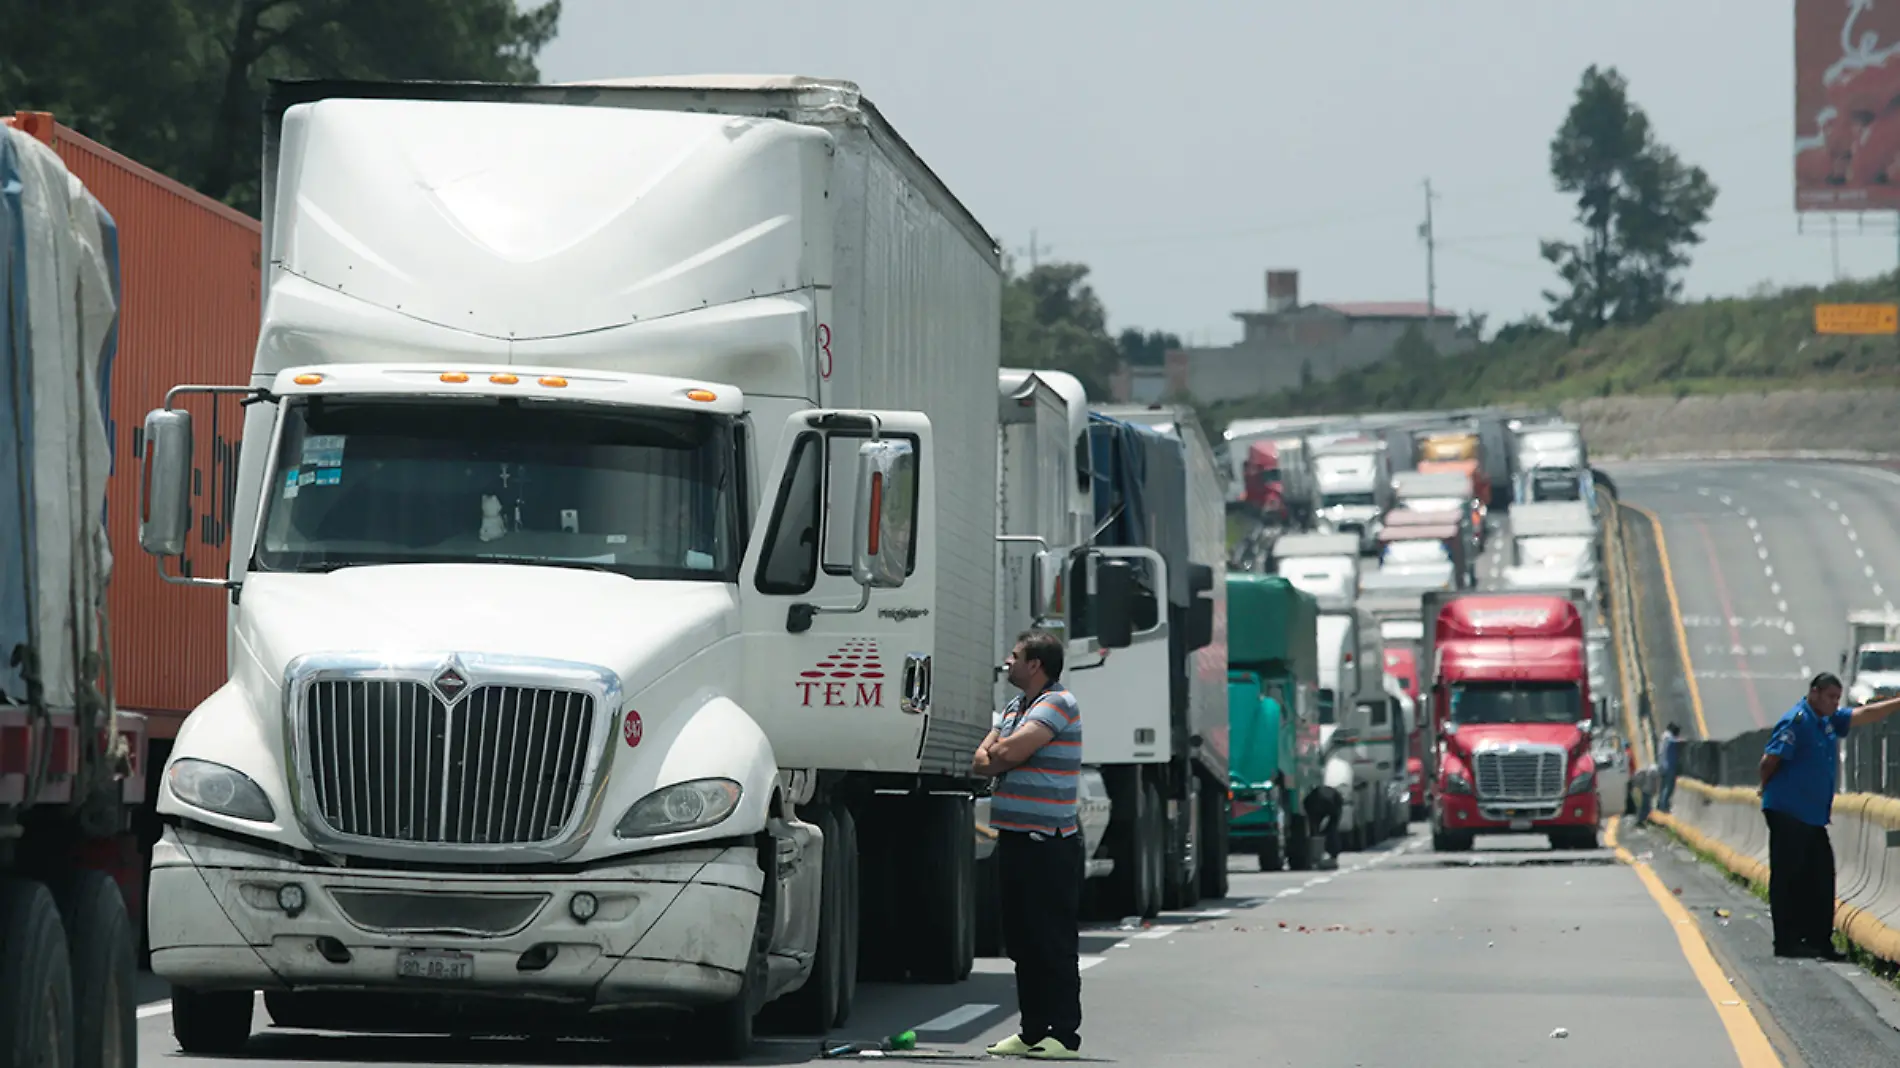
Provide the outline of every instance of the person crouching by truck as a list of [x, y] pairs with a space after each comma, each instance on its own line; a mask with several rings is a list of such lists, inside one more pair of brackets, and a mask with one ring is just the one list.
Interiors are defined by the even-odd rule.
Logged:
[[1082, 718], [1077, 700], [1059, 680], [1064, 664], [1064, 641], [1034, 629], [1021, 635], [1004, 663], [1007, 679], [1021, 694], [1008, 704], [997, 727], [979, 745], [972, 765], [974, 773], [999, 780], [991, 797], [990, 824], [997, 831], [1003, 940], [1014, 963], [1021, 1031], [987, 1048], [990, 1055], [1050, 1059], [1077, 1059], [1080, 1047], [1079, 910], [1084, 868], [1084, 840], [1079, 831], [1078, 783], [1082, 748]]
[[1770, 837], [1770, 900], [1775, 956], [1837, 960], [1843, 957], [1832, 945], [1835, 905], [1835, 860], [1827, 830], [1839, 774], [1839, 743], [1852, 727], [1875, 723], [1900, 710], [1900, 696], [1850, 709], [1840, 707], [1843, 688], [1838, 676], [1824, 672], [1811, 679], [1807, 695], [1775, 724], [1759, 765], [1762, 806]]

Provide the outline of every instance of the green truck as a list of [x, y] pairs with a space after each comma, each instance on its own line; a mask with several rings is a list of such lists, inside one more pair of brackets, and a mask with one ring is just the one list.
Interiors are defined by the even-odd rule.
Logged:
[[1317, 694], [1319, 684], [1318, 625], [1319, 609], [1315, 598], [1279, 576], [1230, 571], [1227, 580], [1228, 700], [1230, 735], [1230, 850], [1256, 852], [1263, 871], [1310, 869], [1315, 855], [1302, 801], [1323, 780]]

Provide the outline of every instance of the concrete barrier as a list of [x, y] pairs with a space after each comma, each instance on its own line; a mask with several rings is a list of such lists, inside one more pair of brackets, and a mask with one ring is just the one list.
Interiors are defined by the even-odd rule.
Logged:
[[[1863, 794], [1843, 794], [1834, 798], [1830, 836], [1837, 860], [1835, 926], [1853, 943], [1879, 959], [1900, 964], [1900, 798]], [[1653, 812], [1650, 817], [1695, 849], [1708, 854], [1734, 874], [1765, 886], [1769, 877], [1767, 832], [1757, 790], [1735, 787], [1717, 787], [1684, 777], [1678, 781], [1672, 813]]]

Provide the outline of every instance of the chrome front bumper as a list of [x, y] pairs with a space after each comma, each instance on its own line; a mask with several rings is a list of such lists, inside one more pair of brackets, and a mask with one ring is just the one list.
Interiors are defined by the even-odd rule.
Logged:
[[[600, 1007], [693, 1006], [735, 997], [752, 944], [762, 882], [757, 851], [749, 847], [692, 847], [644, 855], [569, 874], [445, 874], [309, 867], [232, 839], [168, 827], [154, 851], [148, 909], [153, 972], [173, 984], [196, 989], [401, 992], [405, 994], [525, 996]], [[418, 950], [462, 955], [455, 979], [398, 978], [399, 960]], [[576, 916], [573, 899], [591, 894], [597, 909], [584, 922]], [[299, 886], [301, 894], [283, 894], [286, 885]]]

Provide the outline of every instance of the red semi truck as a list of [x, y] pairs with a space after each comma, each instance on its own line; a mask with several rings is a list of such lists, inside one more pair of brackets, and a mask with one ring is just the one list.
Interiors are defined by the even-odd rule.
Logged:
[[1597, 848], [1599, 813], [1591, 748], [1590, 697], [1581, 590], [1547, 589], [1497, 592], [1428, 592], [1423, 599], [1424, 639], [1422, 663], [1429, 666], [1431, 715], [1436, 733], [1436, 768], [1431, 820], [1435, 851], [1467, 851], [1478, 834], [1547, 834], [1554, 849]]

